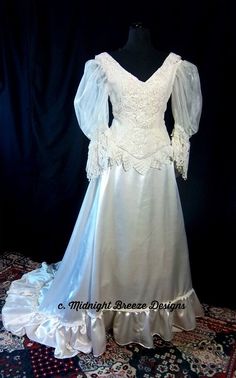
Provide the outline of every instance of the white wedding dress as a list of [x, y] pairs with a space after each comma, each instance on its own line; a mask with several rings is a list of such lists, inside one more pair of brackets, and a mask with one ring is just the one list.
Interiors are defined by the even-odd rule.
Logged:
[[[183, 178], [187, 178], [190, 138], [198, 130], [202, 106], [202, 97], [197, 67], [173, 52], [169, 54], [160, 68], [146, 81], [142, 81], [126, 70], [108, 52], [103, 52], [86, 62], [84, 73], [74, 100], [75, 111], [81, 129], [90, 140], [87, 168], [87, 174], [90, 182], [63, 259], [60, 263], [48, 265], [44, 262], [40, 268], [26, 274], [11, 284], [2, 313], [4, 328], [19, 336], [26, 334], [30, 339], [55, 348], [55, 358], [65, 358], [74, 356], [80, 351], [87, 353], [92, 352], [96, 357], [106, 350], [106, 329], [112, 328], [115, 341], [119, 344], [138, 343], [148, 348], [153, 348], [153, 334], [159, 334], [164, 340], [171, 340], [174, 331], [195, 329], [197, 316], [203, 316], [203, 309], [192, 286], [186, 233], [175, 173], [175, 165]], [[170, 138], [163, 120], [169, 97], [175, 122], [173, 131]], [[114, 119], [109, 129], [108, 96], [111, 100]], [[153, 300], [160, 305], [150, 309]], [[122, 301], [118, 308], [116, 301]], [[180, 308], [173, 308], [178, 304]]]

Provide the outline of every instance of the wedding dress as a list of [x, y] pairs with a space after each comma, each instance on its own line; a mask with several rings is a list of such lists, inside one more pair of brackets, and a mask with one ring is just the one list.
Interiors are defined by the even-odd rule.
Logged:
[[[192, 286], [185, 226], [175, 173], [174, 164], [183, 178], [187, 179], [190, 145], [189, 138], [198, 131], [202, 107], [202, 98], [198, 71], [195, 65], [171, 51], [161, 66], [147, 81], [142, 81], [123, 68], [109, 53], [103, 52], [86, 62], [85, 69], [74, 100], [75, 112], [81, 129], [90, 140], [87, 164], [88, 188], [64, 256], [61, 262], [49, 265], [43, 262], [41, 267], [23, 275], [21, 279], [12, 282], [2, 312], [4, 328], [19, 336], [26, 334], [30, 339], [55, 348], [55, 358], [65, 358], [74, 356], [80, 351], [87, 353], [92, 352], [96, 357], [106, 350], [106, 330], [112, 328], [115, 341], [122, 345], [134, 342], [149, 348], [153, 348], [153, 334], [159, 334], [164, 340], [171, 340], [174, 331], [195, 329], [197, 316], [203, 316], [202, 307]], [[164, 117], [169, 96], [175, 123], [170, 137], [167, 131]], [[114, 120], [109, 128], [108, 97], [111, 101]]]

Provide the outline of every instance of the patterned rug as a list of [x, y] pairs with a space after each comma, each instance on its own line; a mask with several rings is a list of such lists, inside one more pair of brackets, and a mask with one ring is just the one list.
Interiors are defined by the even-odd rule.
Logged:
[[[126, 346], [119, 346], [114, 342], [111, 332], [107, 334], [107, 349], [103, 355], [95, 358], [92, 354], [79, 353], [76, 357], [62, 360], [54, 358], [53, 349], [31, 341], [26, 337], [18, 337], [6, 332], [0, 322], [0, 377], [20, 378], [37, 377], [57, 378], [62, 377], [78, 378], [87, 377], [93, 378], [102, 377], [111, 378], [115, 377], [170, 378], [210, 377], [219, 378], [236, 378], [236, 311], [214, 307], [204, 304], [205, 317], [197, 320], [197, 328], [193, 331], [176, 333], [172, 342], [166, 342], [156, 335], [154, 336], [155, 348], [147, 349], [137, 344], [130, 344]], [[19, 253], [7, 252], [0, 257], [0, 304], [2, 309], [7, 291], [11, 281], [18, 279], [25, 273], [36, 268], [40, 265]]]

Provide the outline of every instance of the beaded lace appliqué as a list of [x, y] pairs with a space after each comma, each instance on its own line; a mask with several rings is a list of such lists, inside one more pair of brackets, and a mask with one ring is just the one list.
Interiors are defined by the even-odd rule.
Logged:
[[173, 158], [175, 162], [177, 170], [181, 173], [182, 177], [186, 180], [187, 179], [187, 175], [189, 160], [190, 145], [189, 136], [184, 130], [181, 126], [176, 123], [171, 135], [172, 139], [173, 154]]
[[163, 165], [167, 164], [175, 159], [177, 163], [177, 167], [185, 179], [186, 177], [187, 167], [186, 156], [188, 155], [189, 145], [187, 136], [182, 133], [178, 127], [172, 134], [172, 144], [171, 142], [164, 121], [164, 115], [166, 108], [168, 99], [171, 93], [174, 76], [174, 64], [180, 60], [179, 56], [173, 53], [168, 56], [161, 67], [145, 82], [141, 81], [123, 68], [108, 53], [102, 53], [95, 58], [100, 62], [106, 75], [112, 107], [114, 119], [111, 128], [106, 125], [100, 125], [94, 133], [90, 143], [86, 170], [88, 179], [90, 180], [99, 176], [104, 170], [114, 165], [122, 165], [125, 171], [133, 168], [141, 174], [145, 174], [149, 168], [154, 168], [161, 169]]

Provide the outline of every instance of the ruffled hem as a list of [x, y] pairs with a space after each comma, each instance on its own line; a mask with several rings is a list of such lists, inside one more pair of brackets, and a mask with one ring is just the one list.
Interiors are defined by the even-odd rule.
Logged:
[[[189, 290], [186, 294], [171, 301], [163, 303], [167, 308], [151, 309], [147, 308], [143, 309], [123, 310], [106, 309], [98, 312], [80, 309], [78, 313], [80, 320], [66, 323], [61, 317], [38, 311], [40, 304], [52, 281], [59, 264], [53, 265], [43, 263], [41, 267], [31, 272], [24, 274], [21, 279], [13, 281], [8, 291], [6, 301], [2, 311], [2, 318], [5, 329], [18, 336], [26, 335], [32, 340], [48, 346], [55, 348], [54, 355], [58, 359], [74, 357], [79, 352], [88, 353], [92, 352], [96, 357], [104, 353], [106, 349], [106, 330], [112, 329], [114, 340], [120, 345], [126, 345], [132, 343], [136, 343], [148, 348], [154, 348], [153, 335], [157, 334], [165, 340], [170, 341], [174, 332], [184, 330], [193, 330], [196, 326], [196, 317], [204, 315], [202, 307], [193, 289]], [[170, 309], [171, 304], [175, 306], [174, 310]]]

